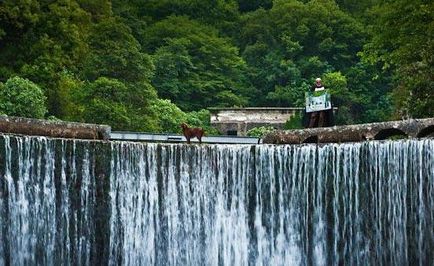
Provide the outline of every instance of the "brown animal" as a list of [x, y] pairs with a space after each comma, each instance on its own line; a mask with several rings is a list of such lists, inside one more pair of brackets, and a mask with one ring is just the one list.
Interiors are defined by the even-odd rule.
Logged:
[[200, 144], [201, 142], [202, 137], [204, 134], [204, 130], [201, 128], [192, 128], [188, 127], [188, 125], [184, 123], [182, 123], [181, 126], [183, 133], [187, 141], [187, 143], [190, 143], [190, 139], [196, 137], [199, 141]]

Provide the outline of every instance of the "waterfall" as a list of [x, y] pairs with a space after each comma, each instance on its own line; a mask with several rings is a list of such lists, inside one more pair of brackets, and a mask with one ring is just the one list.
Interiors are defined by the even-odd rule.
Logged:
[[374, 141], [359, 143], [315, 145], [195, 145], [84, 141], [0, 135], [0, 265], [191, 265], [400, 265], [411, 264], [426, 265], [434, 261], [434, 139], [387, 141]]
[[3, 136], [1, 140], [0, 199], [0, 265], [33, 265], [37, 263], [43, 265], [90, 265], [91, 249], [95, 240], [93, 226], [93, 207], [96, 203], [94, 186], [95, 178], [93, 172], [92, 157], [88, 150], [86, 142], [53, 141], [46, 138], [22, 137], [13, 137]]

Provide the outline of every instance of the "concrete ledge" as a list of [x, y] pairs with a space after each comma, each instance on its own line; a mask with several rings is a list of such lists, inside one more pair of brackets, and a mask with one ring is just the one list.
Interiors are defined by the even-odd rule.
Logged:
[[[116, 132], [111, 132], [111, 140], [130, 141], [156, 142], [181, 143], [185, 143], [186, 139], [183, 135], [171, 133], [155, 133], [133, 132], [120, 131]], [[262, 139], [254, 137], [229, 136], [202, 136], [202, 143], [219, 144], [260, 144]], [[199, 142], [197, 138], [192, 138], [191, 141], [193, 143], [197, 143]]]
[[27, 118], [7, 116], [0, 116], [0, 132], [4, 133], [45, 136], [59, 138], [87, 139], [102, 140], [109, 140], [111, 129], [108, 125], [102, 125], [79, 123], [73, 122], [55, 121]]
[[328, 127], [324, 128], [312, 128], [296, 130], [282, 130], [274, 131], [266, 135], [263, 140], [263, 143], [276, 144], [290, 144], [313, 143], [329, 143], [333, 142], [337, 143], [344, 142], [356, 142], [375, 139], [378, 140], [384, 139], [396, 135], [411, 138], [432, 136], [434, 133], [434, 118], [429, 118], [425, 119], [415, 119], [375, 123]]

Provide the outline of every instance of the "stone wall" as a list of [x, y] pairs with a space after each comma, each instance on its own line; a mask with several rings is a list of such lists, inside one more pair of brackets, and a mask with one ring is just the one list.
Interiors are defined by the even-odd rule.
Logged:
[[60, 121], [55, 121], [36, 119], [7, 116], [0, 116], [0, 132], [14, 134], [27, 135], [44, 136], [58, 138], [87, 139], [93, 139], [108, 140], [110, 137], [111, 127], [104, 125], [89, 124]]
[[318, 128], [311, 128], [299, 130], [277, 130], [266, 135], [263, 140], [263, 143], [276, 144], [289, 144], [312, 143], [328, 143], [333, 142], [337, 143], [346, 142], [355, 142], [367, 140], [381, 140], [389, 138], [393, 136], [398, 136], [401, 138], [431, 137], [434, 133], [434, 118], [428, 118], [426, 119], [415, 119], [374, 123]]

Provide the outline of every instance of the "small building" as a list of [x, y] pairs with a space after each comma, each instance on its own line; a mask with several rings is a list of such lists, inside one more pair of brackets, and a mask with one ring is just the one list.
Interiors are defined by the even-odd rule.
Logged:
[[302, 112], [305, 108], [290, 107], [292, 108], [274, 107], [249, 107], [245, 108], [208, 108], [211, 114], [211, 125], [215, 127], [221, 134], [226, 135], [246, 136], [248, 130], [256, 127], [265, 126], [271, 126], [277, 129], [282, 129], [286, 122]]

